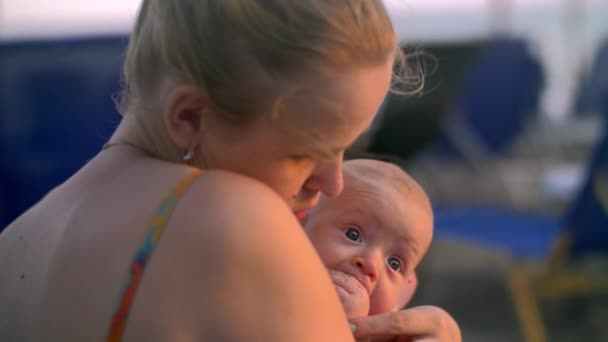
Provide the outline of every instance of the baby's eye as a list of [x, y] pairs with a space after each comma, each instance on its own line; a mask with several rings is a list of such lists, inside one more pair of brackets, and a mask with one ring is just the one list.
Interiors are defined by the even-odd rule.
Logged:
[[388, 263], [391, 268], [396, 271], [400, 271], [401, 267], [401, 261], [398, 259], [394, 257], [392, 257], [388, 259]]
[[354, 241], [360, 241], [360, 233], [357, 229], [353, 228], [348, 228], [345, 233], [346, 237], [351, 240]]

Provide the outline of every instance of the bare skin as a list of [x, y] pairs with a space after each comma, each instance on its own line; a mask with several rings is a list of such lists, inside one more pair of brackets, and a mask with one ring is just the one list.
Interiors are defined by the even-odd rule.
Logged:
[[[124, 341], [353, 341], [352, 335], [332, 284], [321, 262], [294, 216], [294, 211], [306, 210], [315, 205], [320, 192], [332, 197], [342, 191], [341, 166], [344, 149], [369, 125], [388, 87], [392, 63], [387, 64], [332, 77], [331, 88], [319, 87], [324, 97], [334, 99], [348, 115], [348, 125], [324, 120], [330, 115], [314, 107], [292, 106], [291, 125], [319, 133], [332, 156], [322, 158], [305, 148], [305, 144], [269, 123], [262, 123], [244, 134], [234, 135], [234, 131], [217, 123], [203, 95], [188, 85], [178, 86], [168, 95], [162, 110], [164, 127], [173, 150], [182, 151], [195, 143], [199, 154], [206, 156], [205, 173], [181, 199], [146, 270], [129, 318]], [[128, 142], [140, 147], [117, 145], [99, 154], [81, 170], [10, 225], [0, 238], [0, 341], [79, 341], [100, 340], [105, 337], [129, 263], [160, 202], [175, 185], [194, 170], [173, 157], [145, 154], [154, 147], [130, 120], [124, 120], [110, 142]], [[358, 334], [371, 335], [388, 332], [392, 335], [430, 337], [427, 341], [457, 342], [443, 325], [410, 326], [407, 321], [398, 321], [399, 325], [384, 326], [405, 314], [399, 313], [384, 320], [358, 322]], [[438, 311], [407, 314], [421, 321], [435, 322], [450, 316]], [[297, 113], [303, 108], [310, 112]]]
[[[260, 121], [246, 131], [236, 132], [216, 119], [205, 104], [205, 97], [191, 87], [178, 85], [168, 97], [164, 113], [168, 135], [178, 147], [194, 140], [207, 163], [206, 172], [181, 199], [146, 270], [129, 318], [123, 341], [208, 341], [274, 341], [349, 341], [353, 338], [329, 277], [293, 213], [314, 206], [321, 192], [331, 196], [342, 191], [341, 168], [343, 150], [369, 125], [388, 87], [392, 63], [389, 58], [385, 65], [332, 75], [335, 81], [323, 94], [343, 104], [344, 113], [349, 113], [349, 125], [338, 125], [331, 115], [320, 108], [295, 106], [312, 113], [307, 115], [291, 110], [281, 120], [301, 120], [291, 124], [322, 135], [331, 155], [322, 157], [283, 127], [283, 121]], [[77, 341], [100, 340], [106, 335], [127, 269], [156, 209], [168, 192], [194, 169], [186, 165], [152, 158], [140, 149], [127, 145], [117, 145], [102, 152], [77, 173], [9, 226], [0, 237], [0, 341]], [[145, 140], [128, 115], [110, 141], [129, 141], [144, 146]], [[292, 253], [297, 257], [288, 259], [281, 256]]]
[[305, 229], [328, 271], [348, 318], [357, 318], [399, 310], [410, 300], [416, 285], [415, 269], [428, 249], [432, 238], [433, 217], [429, 199], [424, 191], [411, 177], [394, 165], [374, 160], [356, 159], [344, 163], [344, 191], [334, 198], [322, 197], [319, 204], [306, 220]]
[[[220, 172], [209, 172], [182, 200], [172, 222], [146, 271], [129, 323], [125, 341], [149, 341], [210, 340], [278, 340], [279, 336], [302, 342], [312, 339], [346, 341], [352, 338], [337, 299], [315, 253], [286, 205], [265, 187], [250, 179]], [[82, 200], [80, 208], [65, 208], [70, 214], [66, 222], [51, 223], [57, 207], [44, 201], [3, 234], [0, 267], [2, 278], [2, 341], [75, 341], [98, 340], [106, 333], [126, 267], [149, 221], [151, 211], [171, 187], [189, 172], [188, 168], [145, 159], [127, 148], [103, 155], [94, 162], [69, 185], [60, 189], [47, 198], [55, 203], [65, 202], [67, 197], [78, 195]], [[212, 225], [230, 227], [223, 230], [209, 230], [190, 223], [194, 219]], [[29, 220], [45, 220], [49, 222], [44, 231], [32, 229]], [[299, 256], [296, 261], [272, 256], [288, 252]], [[119, 190], [127, 186], [138, 186], [139, 191], [127, 194]], [[318, 300], [325, 308], [322, 313], [307, 303]], [[91, 215], [101, 218], [85, 225], [79, 224]], [[54, 241], [61, 244], [61, 250], [44, 247]], [[90, 186], [90, 176], [96, 176], [98, 186]], [[18, 267], [12, 267], [10, 260], [23, 260]], [[330, 330], [321, 319], [337, 324]], [[119, 216], [130, 216], [129, 221], [117, 222]], [[125, 166], [124, 171], [115, 174], [115, 166]], [[84, 185], [89, 189], [85, 195], [77, 189]], [[290, 323], [307, 321], [307, 327]], [[310, 279], [294, 283], [289, 279]], [[239, 322], [239, 329], [234, 329], [233, 322]], [[260, 323], [259, 314], [268, 319]], [[269, 328], [263, 322], [277, 324]], [[271, 211], [276, 215], [259, 215]], [[223, 260], [218, 263], [204, 260]], [[207, 241], [202, 249], [200, 241]], [[237, 270], [230, 265], [241, 265]], [[281, 288], [279, 292], [268, 289]]]

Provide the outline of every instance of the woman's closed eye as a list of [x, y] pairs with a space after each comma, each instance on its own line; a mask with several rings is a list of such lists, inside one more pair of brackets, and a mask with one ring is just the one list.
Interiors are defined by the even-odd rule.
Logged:
[[292, 161], [300, 163], [303, 162], [307, 161], [311, 159], [311, 156], [304, 154], [293, 154], [295, 155], [290, 155], [289, 158]]

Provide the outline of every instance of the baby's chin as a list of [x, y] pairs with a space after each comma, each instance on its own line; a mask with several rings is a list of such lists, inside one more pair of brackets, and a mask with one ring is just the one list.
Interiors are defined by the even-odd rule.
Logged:
[[368, 292], [362, 284], [354, 277], [346, 273], [339, 271], [330, 269], [329, 271], [330, 277], [336, 289], [339, 298], [346, 314], [349, 319], [368, 316], [370, 307], [370, 300]]

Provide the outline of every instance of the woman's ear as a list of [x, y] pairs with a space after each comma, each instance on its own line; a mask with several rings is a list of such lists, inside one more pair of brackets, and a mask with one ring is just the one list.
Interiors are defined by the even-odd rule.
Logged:
[[186, 150], [193, 144], [200, 139], [200, 134], [205, 130], [206, 122], [205, 118], [206, 114], [210, 109], [210, 103], [207, 97], [199, 88], [189, 85], [183, 85], [175, 88], [170, 92], [166, 102], [163, 114], [163, 119], [169, 135], [175, 145], [182, 150]]

